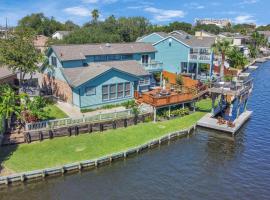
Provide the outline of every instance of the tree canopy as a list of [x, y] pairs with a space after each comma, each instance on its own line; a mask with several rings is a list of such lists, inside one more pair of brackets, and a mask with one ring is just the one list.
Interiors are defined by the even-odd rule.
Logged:
[[18, 23], [18, 28], [22, 29], [29, 28], [36, 32], [36, 34], [39, 34], [47, 36], [51, 36], [55, 31], [64, 30], [73, 30], [78, 28], [79, 26], [69, 20], [64, 23], [62, 23], [58, 21], [53, 17], [50, 18], [43, 15], [45, 14], [41, 13], [33, 13], [33, 14], [23, 17]]
[[21, 82], [24, 78], [27, 73], [32, 74], [38, 70], [38, 66], [37, 65], [42, 62], [43, 62], [43, 59], [42, 54], [37, 51], [34, 46], [33, 42], [34, 38], [34, 34], [32, 32], [24, 30], [19, 30], [11, 34], [7, 39], [2, 39], [0, 42], [0, 63], [7, 66], [10, 69], [15, 72], [15, 71], [19, 72], [20, 76], [19, 80], [21, 85]]

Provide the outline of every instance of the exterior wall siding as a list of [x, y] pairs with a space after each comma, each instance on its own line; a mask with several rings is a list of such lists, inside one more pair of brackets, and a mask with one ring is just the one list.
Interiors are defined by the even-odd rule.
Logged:
[[188, 62], [190, 48], [172, 38], [170, 43], [170, 38], [167, 39], [154, 45], [157, 51], [156, 56], [156, 60], [163, 62], [163, 70], [165, 70], [173, 73], [177, 73], [181, 72], [181, 62]]
[[[81, 109], [82, 108], [91, 108], [100, 107], [107, 104], [111, 104], [118, 103], [129, 100], [129, 99], [133, 99], [134, 95], [135, 82], [139, 80], [134, 77], [114, 70], [112, 70], [101, 76], [95, 79], [91, 80], [77, 88], [73, 90], [73, 95], [74, 105], [79, 105]], [[102, 86], [105, 85], [116, 84], [121, 83], [125, 83], [130, 81], [131, 85], [131, 96], [129, 97], [124, 97], [120, 99], [102, 101]], [[95, 87], [95, 95], [87, 96], [85, 92], [85, 91], [87, 87]]]
[[47, 76], [49, 75], [44, 74], [43, 77], [43, 84], [44, 86], [48, 86], [52, 88], [53, 95], [68, 103], [73, 104], [73, 99], [72, 95], [73, 95], [71, 87], [68, 85], [66, 81], [64, 81]]

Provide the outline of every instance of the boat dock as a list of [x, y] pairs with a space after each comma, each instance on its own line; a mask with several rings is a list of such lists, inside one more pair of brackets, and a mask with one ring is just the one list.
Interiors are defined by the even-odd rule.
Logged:
[[246, 111], [243, 113], [233, 122], [235, 126], [233, 127], [228, 127], [228, 125], [226, 124], [218, 124], [218, 119], [212, 117], [212, 114], [210, 113], [206, 115], [200, 120], [197, 122], [197, 126], [212, 129], [219, 131], [230, 133], [234, 136], [237, 132], [245, 123], [250, 117], [252, 115], [252, 111]]

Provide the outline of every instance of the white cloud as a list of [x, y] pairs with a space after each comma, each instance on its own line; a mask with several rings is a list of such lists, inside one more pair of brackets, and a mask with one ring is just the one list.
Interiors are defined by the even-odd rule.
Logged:
[[88, 9], [84, 7], [78, 6], [76, 6], [74, 7], [65, 8], [64, 10], [65, 12], [71, 15], [74, 15], [84, 17], [89, 16], [91, 15], [91, 11]]
[[243, 0], [239, 3], [242, 4], [254, 4], [259, 2], [259, 0]]
[[167, 21], [169, 21], [175, 18], [182, 18], [186, 15], [185, 14], [182, 10], [170, 10], [160, 9], [153, 7], [148, 7], [144, 8], [144, 11], [153, 14], [154, 21], [162, 22]]
[[198, 3], [192, 2], [193, 3], [186, 4], [186, 8], [187, 7], [191, 9], [204, 9], [205, 7], [205, 6]]
[[234, 20], [234, 22], [239, 24], [248, 23], [255, 23], [256, 21], [253, 17], [252, 15], [239, 15], [241, 16], [237, 16]]

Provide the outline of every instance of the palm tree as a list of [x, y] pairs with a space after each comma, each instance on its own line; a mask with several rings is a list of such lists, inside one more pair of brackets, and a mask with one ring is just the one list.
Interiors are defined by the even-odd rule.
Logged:
[[245, 65], [249, 64], [248, 63], [248, 60], [244, 55], [238, 48], [235, 47], [234, 46], [228, 54], [228, 57], [230, 65], [231, 66], [234, 68], [239, 69], [243, 69]]
[[224, 79], [224, 67], [226, 56], [230, 51], [231, 47], [231, 42], [225, 39], [221, 40], [219, 40], [214, 44], [213, 44], [212, 48], [215, 54], [220, 55], [221, 55], [221, 60], [222, 58], [221, 62], [220, 75], [222, 82]]
[[93, 22], [96, 23], [99, 17], [99, 11], [96, 9], [94, 9], [94, 11], [93, 9], [91, 13]]
[[254, 59], [257, 55], [259, 51], [259, 48], [262, 47], [267, 46], [267, 40], [263, 34], [261, 34], [257, 31], [256, 31], [254, 32], [253, 32], [251, 36], [252, 40], [252, 42], [249, 48], [250, 48], [251, 54]]

